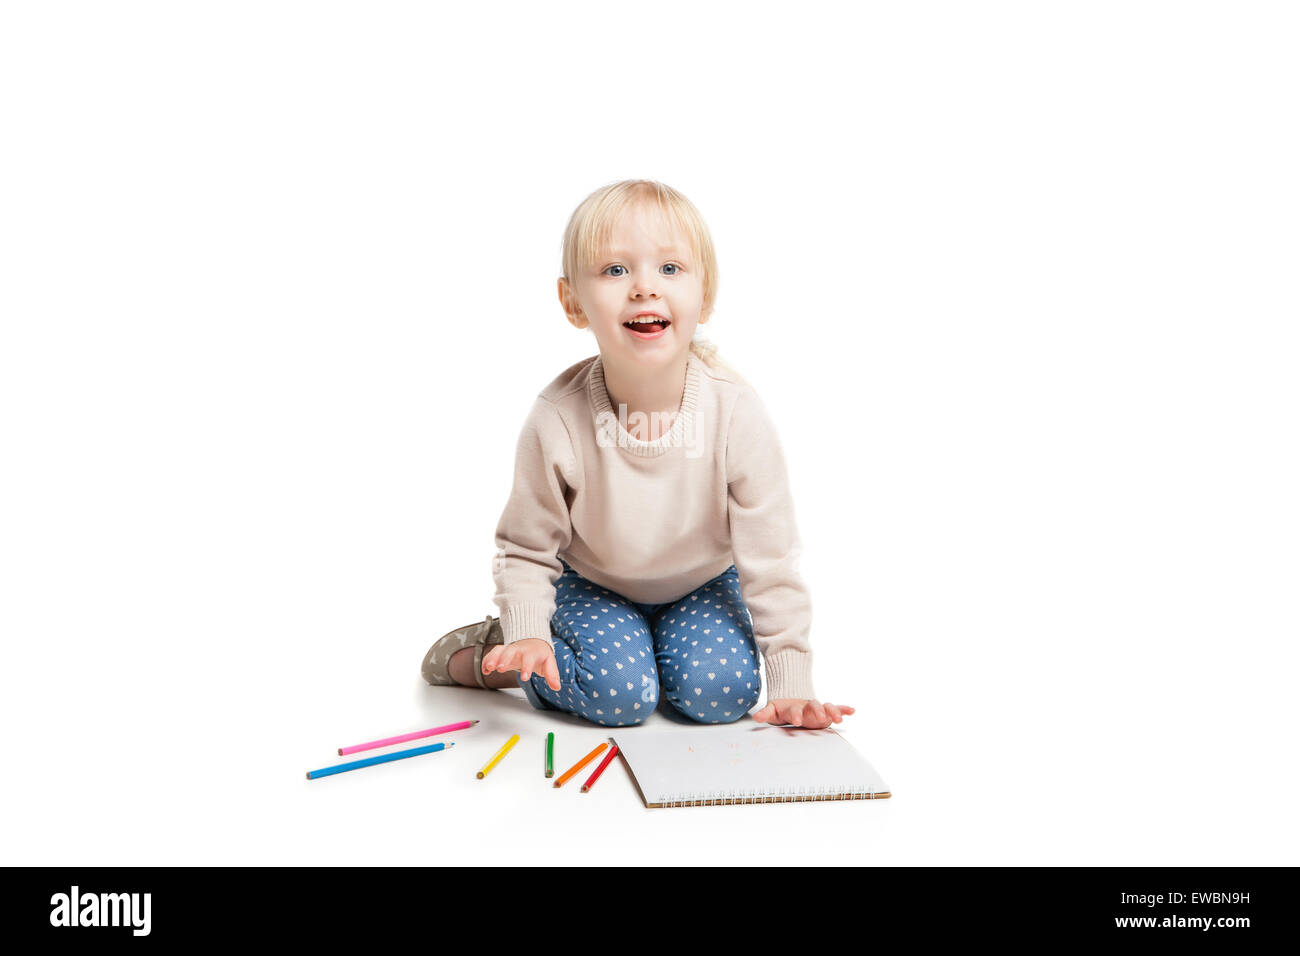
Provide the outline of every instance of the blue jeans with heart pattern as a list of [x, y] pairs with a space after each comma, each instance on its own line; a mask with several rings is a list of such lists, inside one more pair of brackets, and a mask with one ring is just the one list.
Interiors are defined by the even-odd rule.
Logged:
[[639, 604], [585, 579], [562, 560], [563, 572], [556, 582], [556, 610], [551, 620], [552, 640], [562, 689], [554, 691], [538, 673], [520, 683], [534, 708], [563, 710], [608, 727], [640, 725], [654, 711], [662, 694], [679, 713], [701, 723], [728, 723], [738, 720], [756, 705], [760, 692], [760, 656], [753, 637], [751, 617], [742, 599], [735, 566], [678, 600], [660, 604]]

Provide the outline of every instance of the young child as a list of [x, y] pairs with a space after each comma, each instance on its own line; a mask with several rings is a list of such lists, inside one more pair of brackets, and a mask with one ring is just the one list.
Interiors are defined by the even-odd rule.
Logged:
[[767, 668], [768, 702], [752, 719], [823, 729], [855, 708], [817, 702], [811, 678], [810, 596], [796, 568], [801, 549], [782, 451], [774, 427], [755, 391], [693, 336], [714, 310], [718, 270], [710, 234], [698, 211], [683, 195], [655, 181], [634, 180], [611, 184], [591, 194], [574, 212], [564, 235], [559, 297], [570, 324], [593, 332], [600, 353], [568, 368], [540, 392], [519, 435], [512, 492], [498, 525], [493, 573], [500, 616], [447, 633], [427, 652], [422, 671], [428, 682], [497, 688], [521, 685], [534, 707], [567, 711], [608, 727], [642, 724], [662, 696], [691, 720], [709, 723], [735, 722], [754, 708], [760, 693], [760, 653]]

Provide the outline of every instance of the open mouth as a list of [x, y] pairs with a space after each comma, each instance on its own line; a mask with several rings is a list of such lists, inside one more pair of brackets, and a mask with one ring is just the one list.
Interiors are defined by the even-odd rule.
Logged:
[[652, 334], [663, 330], [670, 324], [667, 320], [661, 319], [647, 319], [622, 323], [625, 327], [634, 332], [645, 334]]

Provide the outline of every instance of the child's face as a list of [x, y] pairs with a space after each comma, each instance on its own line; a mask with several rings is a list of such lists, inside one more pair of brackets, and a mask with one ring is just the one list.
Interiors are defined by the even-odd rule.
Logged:
[[[559, 295], [571, 322], [579, 328], [591, 326], [604, 361], [624, 366], [664, 366], [682, 359], [688, 349], [697, 325], [709, 318], [701, 315], [703, 294], [701, 270], [687, 240], [668, 225], [655, 209], [633, 204], [626, 209], [612, 231], [609, 247], [577, 277], [572, 290], [561, 277]], [[645, 324], [628, 328], [641, 312], [652, 312], [667, 323], [661, 330]], [[655, 316], [642, 316], [639, 323], [654, 322]]]

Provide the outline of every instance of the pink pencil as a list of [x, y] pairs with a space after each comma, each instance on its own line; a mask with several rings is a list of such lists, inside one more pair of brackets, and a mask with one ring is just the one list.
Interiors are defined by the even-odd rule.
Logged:
[[338, 749], [340, 756], [362, 751], [405, 742], [413, 740], [467, 728], [479, 722], [478, 720], [467, 720], [465, 721], [370, 742]]

